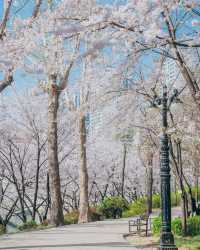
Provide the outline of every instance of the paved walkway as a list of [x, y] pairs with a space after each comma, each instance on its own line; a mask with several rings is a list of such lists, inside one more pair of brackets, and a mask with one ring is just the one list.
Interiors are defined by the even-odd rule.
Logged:
[[67, 226], [45, 230], [36, 231], [30, 232], [5, 235], [0, 238], [0, 250], [14, 249], [17, 250], [64, 250], [62, 249], [71, 250], [114, 250], [112, 249], [121, 250], [134, 250], [134, 247], [129, 245], [129, 243], [123, 238], [123, 234], [128, 233], [128, 223], [126, 219], [120, 219], [122, 220], [105, 221], [80, 225], [75, 225]]

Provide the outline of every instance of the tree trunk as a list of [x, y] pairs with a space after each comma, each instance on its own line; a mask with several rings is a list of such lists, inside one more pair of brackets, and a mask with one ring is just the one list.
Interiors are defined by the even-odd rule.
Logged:
[[124, 192], [125, 178], [125, 174], [126, 162], [127, 148], [125, 143], [124, 146], [123, 159], [122, 174], [121, 179], [122, 177], [121, 184], [121, 195], [124, 199]]
[[182, 217], [182, 230], [184, 235], [187, 235], [187, 225], [188, 209], [188, 205], [187, 192], [186, 192], [183, 184], [183, 180], [182, 177], [179, 177], [179, 184], [181, 191], [181, 195], [182, 203], [181, 201]]
[[184, 235], [188, 234], [187, 233], [187, 224], [188, 208], [188, 204], [187, 193], [185, 189], [183, 181], [184, 181], [182, 163], [181, 146], [180, 142], [175, 142], [176, 148], [176, 158], [173, 151], [173, 147], [171, 139], [170, 140], [170, 151], [171, 157], [173, 161], [173, 164], [175, 168], [175, 172], [181, 192], [181, 196], [182, 202], [181, 201], [182, 215], [182, 230]]
[[153, 154], [151, 154], [148, 160], [147, 173], [147, 215], [150, 215], [152, 212], [152, 207], [153, 203], [152, 199], [153, 195]]
[[187, 234], [187, 213], [188, 215], [187, 206], [187, 196], [185, 191], [181, 190], [182, 192], [181, 196], [182, 200], [181, 204], [182, 212], [182, 231], [184, 236], [188, 235]]
[[192, 216], [195, 214], [197, 209], [196, 204], [196, 200], [193, 196], [192, 190], [190, 184], [188, 187], [188, 191], [190, 199], [191, 212]]
[[41, 152], [40, 147], [39, 136], [37, 139], [37, 161], [36, 170], [35, 185], [34, 200], [33, 205], [33, 209], [32, 220], [35, 220], [36, 216], [37, 208], [37, 202], [38, 194], [39, 184], [39, 180], [40, 164], [40, 156]]
[[[174, 186], [175, 198], [175, 202], [176, 206], [180, 205], [178, 203], [178, 192], [176, 180], [174, 180]], [[175, 178], [174, 177], [174, 179], [175, 179]]]
[[81, 154], [80, 171], [80, 196], [79, 215], [79, 223], [85, 223], [89, 221], [90, 219], [89, 210], [89, 206], [88, 187], [88, 175], [87, 168], [86, 149], [86, 134], [85, 117], [83, 114], [80, 118], [79, 133], [80, 131], [80, 150]]
[[50, 190], [49, 179], [49, 175], [47, 172], [46, 181], [46, 204], [45, 211], [43, 217], [43, 221], [47, 219], [48, 211], [51, 203], [50, 194]]
[[196, 195], [196, 200], [198, 205], [199, 199], [199, 189], [198, 191], [199, 187], [198, 174], [195, 179]]
[[[2, 169], [2, 173], [0, 177], [0, 205], [1, 207], [1, 203], [3, 199], [3, 174], [4, 176], [3, 172], [4, 172]], [[1, 215], [0, 214], [0, 216], [1, 216]]]
[[199, 186], [199, 165], [197, 164], [195, 164], [195, 169], [194, 173], [195, 179], [195, 195], [197, 205], [198, 203], [199, 199], [198, 195], [199, 196], [198, 190]]
[[57, 86], [52, 84], [49, 92], [48, 99], [48, 165], [49, 177], [50, 187], [51, 205], [50, 212], [51, 216], [50, 223], [56, 226], [63, 225], [64, 223], [63, 211], [62, 207], [61, 188], [60, 183], [59, 166], [58, 159], [57, 138], [57, 117], [58, 105], [59, 93], [57, 89]]
[[188, 204], [187, 193], [184, 187], [183, 181], [184, 179], [183, 171], [182, 158], [181, 142], [179, 141], [177, 142], [176, 143], [177, 151], [177, 155], [178, 165], [179, 169], [177, 169], [177, 173], [179, 174], [179, 178], [181, 191], [182, 203], [182, 227], [183, 235], [186, 236], [187, 234], [187, 226], [188, 208]]

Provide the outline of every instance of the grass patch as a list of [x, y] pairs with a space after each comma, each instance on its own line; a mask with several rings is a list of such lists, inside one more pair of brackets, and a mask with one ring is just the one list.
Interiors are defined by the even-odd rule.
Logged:
[[19, 232], [22, 231], [20, 232], [29, 231], [34, 231], [46, 229], [54, 227], [53, 225], [48, 224], [48, 221], [47, 220], [45, 221], [41, 224], [36, 224], [38, 223], [32, 220], [30, 221], [29, 221], [18, 226]]
[[[139, 249], [152, 250], [157, 250], [157, 246], [159, 245], [159, 236], [147, 236], [149, 237], [140, 236], [136, 234], [137, 235], [131, 235], [127, 237], [127, 240], [134, 246]], [[179, 250], [200, 250], [200, 235], [196, 235], [198, 236], [185, 237], [181, 236], [175, 236], [175, 243]]]
[[180, 236], [175, 237], [175, 240], [177, 247], [183, 247], [187, 248], [191, 250], [200, 250], [200, 235], [192, 237], [178, 237]]
[[18, 228], [20, 231], [24, 231], [29, 230], [36, 229], [38, 225], [37, 225], [36, 221], [30, 220], [32, 221], [29, 221], [25, 223], [23, 223], [23, 224], [18, 226]]

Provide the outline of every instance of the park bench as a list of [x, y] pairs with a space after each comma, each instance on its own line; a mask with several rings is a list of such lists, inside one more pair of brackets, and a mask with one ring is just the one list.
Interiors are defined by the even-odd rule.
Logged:
[[145, 215], [140, 215], [140, 216], [134, 219], [130, 220], [129, 221], [129, 233], [132, 234], [137, 234], [141, 235], [141, 233], [145, 232], [145, 236], [147, 236], [149, 231], [151, 231], [151, 218], [149, 216]]

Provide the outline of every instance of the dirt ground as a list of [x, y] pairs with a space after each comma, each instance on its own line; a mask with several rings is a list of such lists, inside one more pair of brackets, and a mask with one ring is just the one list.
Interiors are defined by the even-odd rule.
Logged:
[[139, 249], [152, 250], [156, 250], [156, 248], [158, 245], [159, 238], [154, 237], [150, 236], [144, 236], [134, 235], [130, 235], [125, 238], [135, 247]]
[[[154, 237], [150, 235], [146, 237], [147, 236], [142, 235], [140, 236], [136, 234], [137, 235], [130, 235], [126, 236], [126, 239], [135, 247], [140, 250], [142, 249], [147, 250], [157, 250], [157, 246], [158, 246], [159, 239], [158, 237]], [[189, 250], [189, 248], [179, 248], [179, 250]]]

